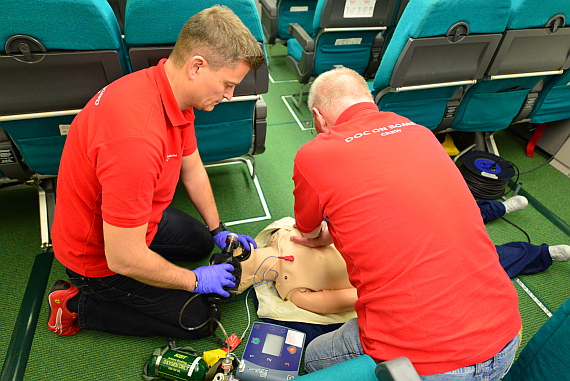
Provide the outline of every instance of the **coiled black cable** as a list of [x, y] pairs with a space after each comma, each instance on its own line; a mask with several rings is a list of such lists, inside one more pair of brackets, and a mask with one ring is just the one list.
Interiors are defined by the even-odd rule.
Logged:
[[494, 164], [498, 164], [502, 162], [511, 164], [516, 170], [517, 176], [513, 186], [509, 191], [505, 191], [510, 179], [495, 179], [490, 177], [486, 177], [480, 174], [475, 174], [463, 164], [459, 167], [460, 171], [472, 193], [478, 198], [490, 200], [495, 200], [509, 193], [518, 182], [520, 174], [518, 167], [513, 163], [503, 159], [501, 159]]

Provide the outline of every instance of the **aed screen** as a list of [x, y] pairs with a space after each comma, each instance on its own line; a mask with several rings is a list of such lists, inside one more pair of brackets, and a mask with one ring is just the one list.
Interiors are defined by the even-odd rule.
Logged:
[[271, 334], [267, 334], [262, 350], [262, 353], [271, 355], [279, 357], [284, 339], [284, 337]]

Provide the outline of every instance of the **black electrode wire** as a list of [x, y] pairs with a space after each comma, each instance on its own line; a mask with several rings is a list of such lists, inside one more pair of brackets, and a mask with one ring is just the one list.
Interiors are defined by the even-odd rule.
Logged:
[[529, 243], [531, 243], [531, 241], [530, 237], [526, 231], [525, 231], [520, 227], [512, 222], [503, 217], [500, 218], [502, 219], [516, 228], [522, 232], [526, 236], [528, 244]]
[[553, 155], [546, 161], [542, 164], [530, 170], [520, 173], [520, 175], [524, 175], [535, 171], [543, 167], [548, 164], [554, 159], [554, 155]]
[[190, 331], [199, 329], [203, 327], [207, 324], [213, 321], [218, 325], [223, 332], [226, 339], [226, 343], [228, 343], [228, 351], [229, 349], [229, 337], [226, 331], [220, 321], [213, 317], [209, 318], [201, 324], [195, 327], [189, 327], [185, 326], [182, 322], [182, 317], [185, 310], [189, 303], [201, 294], [195, 294], [186, 301], [181, 310], [179, 314], [179, 323], [180, 327], [186, 330]]
[[550, 158], [542, 164], [530, 170], [529, 170], [519, 174], [522, 175], [524, 175], [535, 171], [543, 167], [553, 161], [553, 160], [558, 153], [562, 148], [564, 145], [565, 144], [561, 144]]

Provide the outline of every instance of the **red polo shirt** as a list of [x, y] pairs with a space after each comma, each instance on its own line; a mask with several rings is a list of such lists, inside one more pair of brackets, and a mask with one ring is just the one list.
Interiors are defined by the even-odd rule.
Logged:
[[298, 229], [306, 233], [315, 230], [324, 218], [328, 219], [330, 232], [336, 247], [345, 259], [350, 281], [359, 294], [355, 305], [363, 351], [379, 362], [402, 356], [408, 357], [420, 374], [436, 374], [479, 363], [492, 357], [514, 338], [521, 326], [517, 292], [499, 262], [496, 250], [488, 236], [477, 205], [458, 169], [430, 130], [393, 113], [379, 111], [373, 102], [363, 102], [350, 107], [342, 113], [328, 134], [320, 134], [301, 148], [295, 158], [294, 176], [295, 216]]
[[92, 98], [74, 120], [68, 134], [59, 169], [57, 199], [52, 235], [55, 255], [64, 266], [77, 273], [91, 277], [109, 276], [115, 274], [108, 268], [104, 252], [103, 220], [114, 226], [128, 228], [141, 226], [148, 222], [146, 238], [147, 246], [151, 243], [164, 210], [171, 202], [179, 179], [182, 157], [196, 152], [193, 109], [181, 111], [174, 96], [164, 70], [164, 59], [157, 66], [130, 74], [121, 78], [104, 88]]

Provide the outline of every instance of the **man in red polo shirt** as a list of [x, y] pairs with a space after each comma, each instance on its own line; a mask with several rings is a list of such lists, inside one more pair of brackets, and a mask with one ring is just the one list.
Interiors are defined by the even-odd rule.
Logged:
[[[482, 376], [494, 381], [503, 376], [512, 362], [519, 344], [519, 332], [521, 328], [517, 292], [499, 262], [496, 249], [487, 234], [479, 209], [459, 171], [430, 130], [393, 113], [379, 111], [363, 78], [352, 70], [344, 68], [332, 70], [319, 76], [312, 85], [308, 101], [318, 135], [299, 150], [295, 158], [294, 173], [295, 218], [297, 228], [305, 235], [292, 240], [314, 246], [333, 243], [345, 260], [351, 284], [357, 289], [358, 299], [354, 306], [358, 317], [349, 321], [336, 331], [318, 337], [308, 345], [305, 355], [305, 369], [311, 372], [366, 353], [378, 362], [406, 356], [425, 380], [445, 379], [445, 373], [454, 371], [454, 379], [469, 380]], [[448, 219], [460, 209], [462, 219]]]
[[[230, 296], [222, 287], [235, 284], [231, 265], [203, 266], [192, 271], [172, 264], [173, 259], [198, 260], [210, 254], [215, 243], [222, 248], [229, 233], [220, 220], [207, 174], [200, 158], [195, 138], [193, 108], [208, 111], [224, 99], [231, 99], [235, 87], [251, 69], [256, 70], [266, 61], [263, 49], [235, 14], [226, 7], [216, 6], [194, 15], [184, 26], [169, 58], [163, 60], [156, 66], [124, 76], [101, 90], [75, 118], [68, 134], [59, 170], [58, 193], [53, 230], [54, 255], [66, 268], [70, 282], [58, 281], [49, 289], [50, 316], [48, 327], [53, 333], [70, 336], [83, 328], [127, 335], [147, 336], [156, 335], [190, 339], [209, 335], [208, 326], [190, 332], [179, 326], [198, 327], [210, 318], [207, 298], [200, 294], [214, 293]], [[184, 213], [169, 206], [179, 179], [206, 225]], [[243, 235], [238, 238], [248, 248], [253, 238]]]

